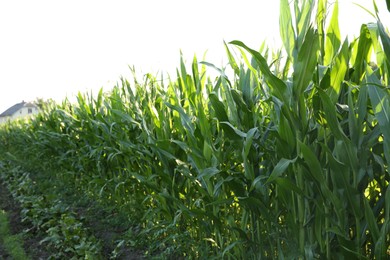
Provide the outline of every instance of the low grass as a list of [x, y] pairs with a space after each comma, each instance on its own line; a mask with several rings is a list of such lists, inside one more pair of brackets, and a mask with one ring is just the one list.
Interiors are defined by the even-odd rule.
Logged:
[[23, 260], [30, 259], [26, 254], [23, 248], [23, 239], [21, 234], [11, 234], [10, 229], [9, 222], [7, 214], [4, 210], [0, 209], [0, 242], [3, 248], [9, 256], [12, 259], [19, 260]]

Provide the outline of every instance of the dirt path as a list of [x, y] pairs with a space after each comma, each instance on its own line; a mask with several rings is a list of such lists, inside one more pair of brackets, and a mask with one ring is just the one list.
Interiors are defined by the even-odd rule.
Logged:
[[[7, 212], [9, 223], [10, 230], [11, 234], [19, 234], [23, 232], [28, 226], [21, 222], [20, 211], [20, 207], [13, 199], [7, 188], [0, 182], [0, 209]], [[42, 238], [27, 236], [23, 237], [24, 242], [23, 246], [27, 254], [33, 259], [46, 259], [49, 255], [43, 247], [39, 243]], [[5, 251], [0, 244], [0, 259], [8, 259], [8, 256]]]

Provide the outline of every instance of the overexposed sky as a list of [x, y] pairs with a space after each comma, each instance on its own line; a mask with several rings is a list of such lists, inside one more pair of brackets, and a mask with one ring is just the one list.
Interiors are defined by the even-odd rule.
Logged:
[[[186, 60], [191, 61], [195, 53], [199, 61], [207, 50], [206, 61], [222, 66], [226, 63], [223, 41], [240, 40], [256, 50], [265, 39], [270, 48], [279, 48], [279, 0], [199, 0], [195, 1], [179, 0], [61, 0], [0, 0], [0, 113], [9, 107], [23, 100], [32, 101], [38, 97], [46, 99], [51, 98], [59, 101], [80, 91], [84, 92], [89, 89], [97, 90], [103, 87], [107, 90], [114, 86], [121, 76], [129, 77], [130, 73], [128, 66], [134, 66], [138, 72], [167, 72], [172, 74], [179, 65], [180, 49]], [[358, 36], [361, 23], [375, 20], [351, 2], [357, 2], [373, 11], [371, 0], [339, 0], [341, 29], [344, 38], [346, 34]], [[390, 14], [385, 8], [384, 0], [377, 0], [381, 16], [387, 28]]]

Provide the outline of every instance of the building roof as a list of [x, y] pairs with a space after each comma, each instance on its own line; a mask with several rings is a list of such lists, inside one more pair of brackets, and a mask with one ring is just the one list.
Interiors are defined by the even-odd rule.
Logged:
[[18, 103], [9, 108], [2, 113], [1, 112], [0, 117], [12, 116], [13, 114], [19, 110], [24, 107], [37, 107], [32, 103], [23, 101], [20, 103]]

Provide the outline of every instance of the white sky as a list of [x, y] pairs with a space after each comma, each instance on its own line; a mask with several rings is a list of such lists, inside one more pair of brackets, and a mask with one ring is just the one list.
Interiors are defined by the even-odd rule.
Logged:
[[[121, 76], [129, 77], [130, 73], [127, 65], [134, 66], [139, 73], [163, 71], [172, 74], [179, 65], [181, 49], [186, 60], [191, 61], [195, 53], [200, 61], [203, 55], [207, 51], [206, 61], [222, 66], [225, 55], [223, 41], [240, 40], [256, 50], [265, 39], [269, 46], [279, 48], [279, 0], [157, 0], [113, 0], [109, 1], [91, 0], [0, 0], [0, 113], [9, 107], [23, 100], [32, 101], [39, 97], [46, 99], [51, 98], [60, 101], [67, 96], [72, 96], [79, 91], [83, 92], [88, 89], [98, 90], [102, 87], [107, 90], [114, 86]], [[344, 38], [348, 34], [358, 36], [361, 23], [375, 20], [351, 2], [357, 2], [372, 10], [372, 0], [339, 0], [340, 6], [341, 32]], [[390, 15], [385, 8], [384, 0], [377, 0], [381, 15], [386, 27], [390, 27], [388, 21]]]

